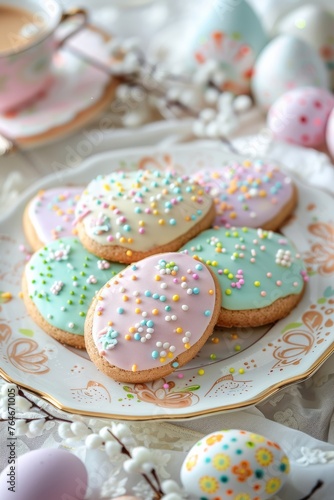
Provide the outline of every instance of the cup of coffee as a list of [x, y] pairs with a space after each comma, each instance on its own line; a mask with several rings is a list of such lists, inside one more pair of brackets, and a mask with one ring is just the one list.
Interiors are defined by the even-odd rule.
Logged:
[[[28, 104], [51, 85], [53, 80], [52, 73], [52, 60], [54, 53], [63, 42], [86, 22], [86, 12], [82, 9], [74, 9], [68, 12], [63, 12], [61, 7], [56, 0], [0, 0], [0, 113], [6, 113]], [[56, 35], [59, 25], [73, 16], [80, 16], [80, 26], [76, 25], [76, 28], [69, 33], [61, 40]]]

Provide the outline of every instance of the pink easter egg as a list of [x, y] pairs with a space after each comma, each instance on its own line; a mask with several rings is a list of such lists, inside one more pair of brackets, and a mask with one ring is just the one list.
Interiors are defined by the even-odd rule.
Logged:
[[333, 109], [330, 114], [327, 122], [326, 137], [326, 141], [328, 149], [332, 157], [334, 158], [334, 109]]
[[[87, 488], [87, 471], [82, 461], [73, 454], [63, 449], [51, 448], [46, 448], [29, 452], [16, 458], [14, 453], [11, 460], [0, 476], [0, 496], [1, 500], [10, 500], [14, 498], [18, 500], [62, 500], [65, 498], [72, 498], [76, 500], [84, 500]], [[8, 454], [11, 450], [11, 442], [15, 452], [15, 441], [9, 442]]]
[[273, 133], [275, 138], [287, 142], [297, 144], [302, 146], [317, 147], [325, 143], [327, 120], [334, 106], [334, 96], [327, 90], [315, 87], [300, 87], [287, 92], [277, 99], [270, 108], [268, 113], [267, 122], [270, 129]]

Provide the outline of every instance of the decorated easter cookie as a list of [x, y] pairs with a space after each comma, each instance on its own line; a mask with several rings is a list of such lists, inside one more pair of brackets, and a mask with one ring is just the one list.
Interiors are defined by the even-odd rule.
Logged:
[[24, 213], [23, 223], [25, 235], [29, 243], [33, 249], [35, 251], [47, 244], [56, 239], [75, 235], [75, 229], [73, 226], [75, 205], [83, 190], [82, 187], [58, 187], [41, 191], [33, 198], [27, 206]]
[[23, 295], [25, 304], [30, 315], [39, 326], [49, 334], [61, 342], [80, 348], [84, 348], [84, 323], [88, 308], [96, 292], [113, 276], [124, 269], [123, 265], [100, 260], [85, 250], [77, 238], [65, 238], [53, 242], [35, 253], [30, 260], [26, 267], [23, 279]]
[[181, 470], [181, 481], [188, 494], [192, 494], [196, 498], [203, 500], [216, 500], [220, 499], [241, 500], [267, 500], [280, 490], [287, 480], [290, 469], [289, 459], [277, 443], [261, 435], [246, 431], [233, 429], [214, 432], [204, 437], [193, 446], [184, 460]]
[[192, 179], [200, 184], [206, 192], [213, 197], [217, 213], [214, 224], [218, 226], [232, 225], [240, 227], [244, 226], [275, 230], [280, 226], [296, 205], [297, 197], [297, 191], [290, 178], [283, 173], [274, 162], [269, 163], [262, 160], [232, 160], [218, 169], [204, 169], [197, 172], [193, 175]]
[[113, 278], [99, 291], [88, 312], [85, 327], [85, 339], [87, 351], [92, 360], [101, 371], [118, 381], [135, 383], [153, 380], [166, 376], [193, 358], [203, 345], [214, 328], [220, 310], [221, 298], [220, 290], [213, 273], [206, 266], [187, 255], [176, 253], [165, 253], [148, 257], [128, 267], [117, 276]]
[[220, 326], [231, 327], [239, 327], [258, 326], [273, 322], [286, 316], [301, 299], [304, 288], [304, 284], [308, 279], [304, 265], [297, 251], [287, 238], [279, 234], [260, 229], [242, 228], [232, 228], [228, 230], [221, 228], [206, 230], [182, 248], [181, 252], [194, 256], [200, 261], [209, 265], [218, 279], [222, 292], [221, 312], [217, 322]]
[[186, 178], [172, 172], [148, 171], [139, 170], [132, 172], [118, 171], [106, 176], [99, 176], [90, 183], [79, 200], [76, 210], [76, 219], [79, 238], [88, 250], [102, 258], [127, 263], [135, 262], [147, 256], [167, 251], [176, 251], [190, 239], [211, 225], [215, 214], [213, 200], [198, 185], [188, 182]]

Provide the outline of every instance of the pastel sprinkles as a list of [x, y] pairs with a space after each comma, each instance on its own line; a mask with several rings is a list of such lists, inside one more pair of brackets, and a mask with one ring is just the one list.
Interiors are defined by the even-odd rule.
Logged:
[[[39, 193], [26, 209], [24, 221], [27, 237], [34, 248], [47, 244], [33, 255], [27, 266], [23, 280], [23, 296], [29, 313], [39, 326], [59, 341], [80, 348], [86, 347], [90, 358], [100, 370], [119, 382], [140, 383], [165, 377], [192, 359], [205, 343], [216, 325], [228, 327], [254, 327], [273, 322], [286, 316], [301, 300], [308, 277], [301, 257], [288, 239], [272, 230], [280, 226], [297, 202], [297, 191], [291, 180], [274, 165], [259, 160], [231, 161], [218, 170], [204, 169], [190, 177], [171, 171], [148, 170], [119, 171], [93, 179], [86, 188], [55, 188]], [[77, 232], [78, 238], [62, 236]]]
[[149, 257], [129, 266], [117, 276], [109, 281], [99, 292], [88, 314], [85, 330], [85, 339], [88, 352], [99, 368], [117, 380], [130, 381], [153, 380], [172, 372], [195, 355], [212, 331], [220, 308], [220, 292], [216, 290], [215, 279], [206, 266], [186, 255], [175, 253], [165, 253]]
[[[217, 228], [205, 231], [186, 244], [180, 251], [193, 256], [210, 267], [215, 274], [222, 290], [222, 309], [218, 322], [221, 326], [259, 326], [284, 317], [301, 298], [305, 283], [308, 279], [306, 269], [300, 256], [289, 240], [280, 234], [260, 229], [242, 228]], [[286, 308], [281, 305], [279, 300], [285, 300]]]
[[290, 177], [277, 167], [275, 163], [258, 160], [232, 160], [218, 168], [207, 168], [200, 170], [192, 175], [192, 180], [197, 182], [214, 199], [216, 211], [215, 225], [220, 226], [231, 225], [241, 227], [250, 227], [277, 230], [294, 208], [297, 200], [296, 190]]
[[51, 243], [35, 253], [26, 266], [23, 287], [25, 291], [24, 298], [28, 310], [36, 322], [51, 335], [65, 343], [79, 347], [84, 347], [84, 324], [88, 308], [95, 294], [105, 283], [109, 278], [124, 269], [124, 265], [105, 261], [87, 252], [77, 239], [68, 237]]
[[214, 208], [212, 199], [197, 185], [188, 181], [188, 177], [171, 172], [141, 170], [128, 172], [122, 171], [114, 172], [106, 176], [99, 176], [89, 184], [79, 200], [76, 210], [76, 219], [79, 237], [86, 248], [100, 257], [127, 263], [131, 263], [152, 254], [178, 250], [186, 241], [211, 225], [214, 217]]
[[74, 236], [76, 231], [73, 225], [76, 203], [83, 189], [82, 187], [57, 187], [40, 191], [30, 202], [26, 209], [24, 217], [24, 227], [27, 238], [34, 250], [36, 250], [56, 239], [62, 238], [70, 236]]

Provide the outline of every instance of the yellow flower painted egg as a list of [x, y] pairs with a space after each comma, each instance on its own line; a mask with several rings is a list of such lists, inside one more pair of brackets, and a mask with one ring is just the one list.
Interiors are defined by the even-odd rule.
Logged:
[[263, 436], [243, 430], [222, 430], [208, 435], [196, 443], [189, 452], [183, 463], [181, 471], [181, 480], [186, 492], [204, 500], [218, 500], [227, 498], [231, 500], [266, 500], [278, 492], [287, 480], [290, 467], [288, 458], [279, 445]]

